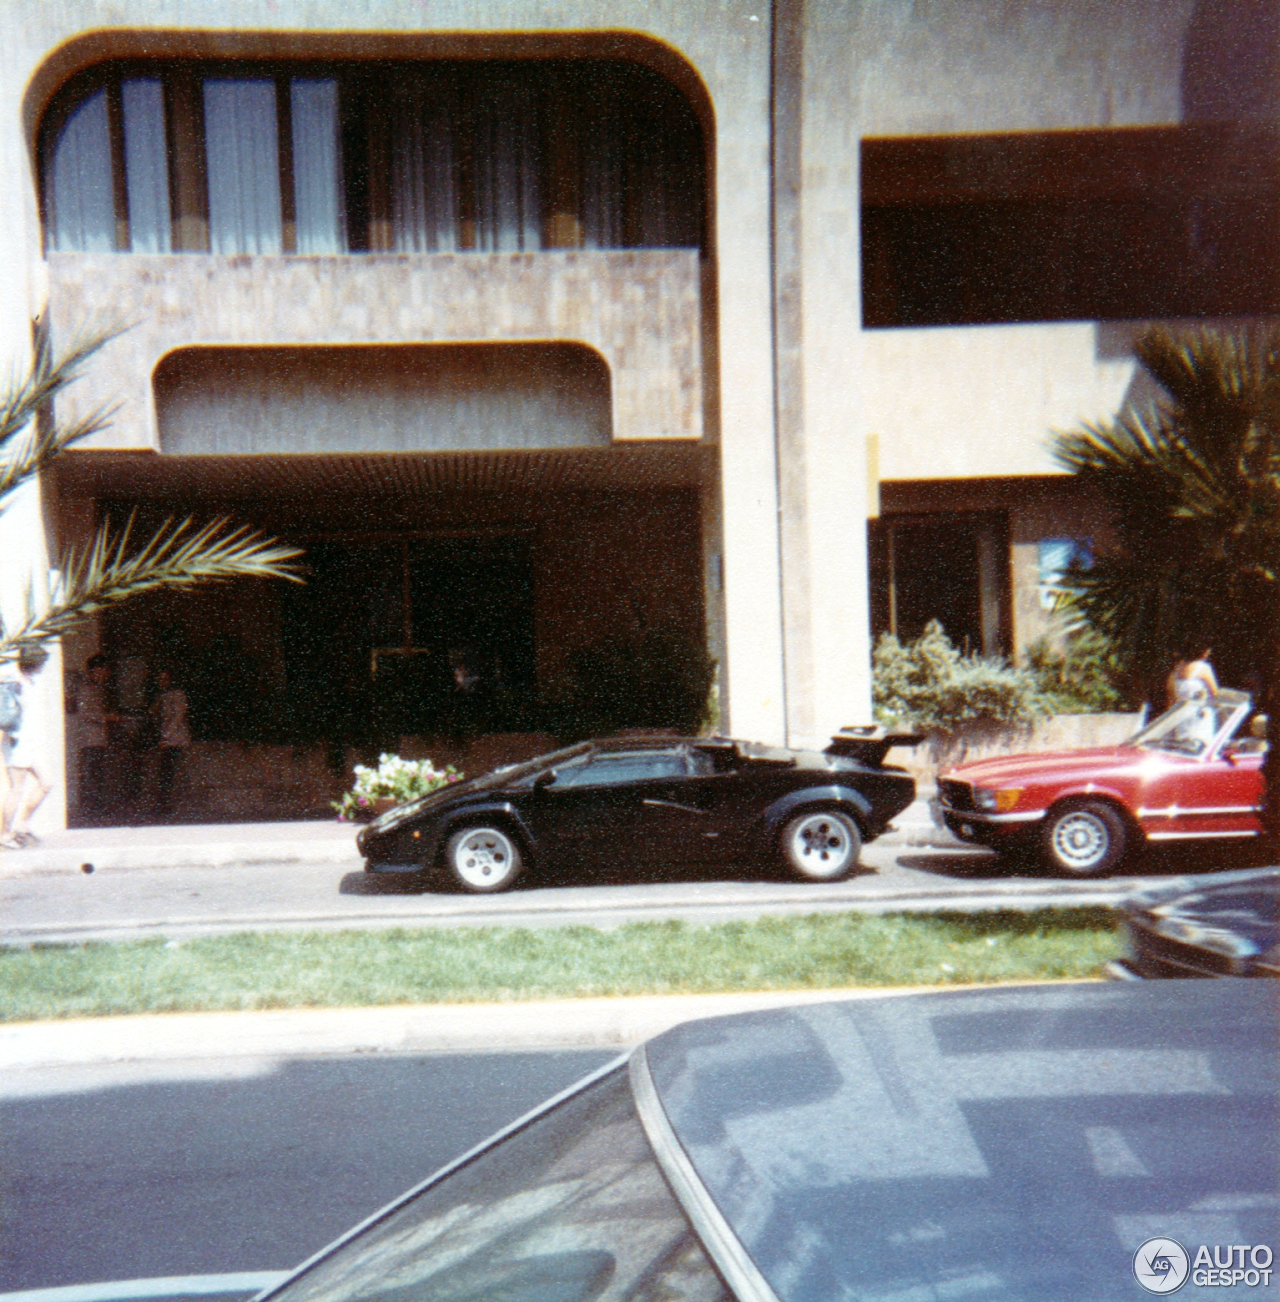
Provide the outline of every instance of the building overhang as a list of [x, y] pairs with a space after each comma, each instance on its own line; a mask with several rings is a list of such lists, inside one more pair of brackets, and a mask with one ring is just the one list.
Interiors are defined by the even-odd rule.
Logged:
[[142, 451], [71, 451], [59, 459], [54, 469], [60, 498], [132, 502], [185, 509], [259, 503], [273, 505], [346, 502], [412, 502], [444, 495], [485, 494], [502, 496], [698, 488], [711, 470], [713, 449], [696, 443], [654, 442], [599, 449], [579, 449], [339, 455], [171, 456]]

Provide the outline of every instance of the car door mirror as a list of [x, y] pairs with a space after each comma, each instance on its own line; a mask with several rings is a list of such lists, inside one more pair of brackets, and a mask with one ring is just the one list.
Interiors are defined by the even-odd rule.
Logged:
[[533, 784], [533, 790], [539, 791], [554, 784], [558, 775], [555, 770], [548, 770], [537, 775]]

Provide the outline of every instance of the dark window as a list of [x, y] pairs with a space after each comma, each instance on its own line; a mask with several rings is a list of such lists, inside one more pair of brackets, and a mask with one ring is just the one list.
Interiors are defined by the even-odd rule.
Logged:
[[869, 539], [872, 636], [890, 632], [905, 642], [917, 639], [930, 621], [937, 620], [953, 643], [965, 652], [997, 656], [1008, 651], [1008, 555], [1007, 528], [1004, 516], [994, 513], [963, 514], [917, 514], [888, 515], [870, 523]]
[[521, 534], [376, 540], [316, 539], [307, 544], [308, 583], [283, 591], [281, 641], [291, 704], [308, 721], [323, 721], [327, 735], [359, 735], [371, 726], [379, 735], [479, 731], [535, 691], [532, 538]]
[[1280, 130], [1262, 125], [1202, 124], [1164, 128], [863, 140], [861, 158], [863, 309], [867, 327], [1274, 314], [1280, 311], [1280, 282], [1274, 272], [1280, 252]]
[[44, 118], [41, 149], [47, 244], [53, 250], [245, 253], [528, 251], [545, 248], [699, 247], [703, 238], [704, 153], [699, 124], [687, 102], [660, 75], [620, 61], [543, 61], [342, 65], [157, 62], [112, 64], [81, 75], [65, 88]]

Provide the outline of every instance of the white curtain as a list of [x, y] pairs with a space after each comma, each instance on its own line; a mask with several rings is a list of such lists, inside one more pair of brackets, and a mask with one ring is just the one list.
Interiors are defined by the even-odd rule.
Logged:
[[632, 247], [697, 247], [701, 239], [700, 171], [697, 158], [698, 140], [692, 132], [660, 128], [657, 123], [633, 123], [629, 128], [621, 113], [605, 110], [586, 126], [582, 141], [582, 207], [584, 246], [591, 249]]
[[584, 248], [591, 249], [620, 248], [624, 246], [623, 200], [625, 133], [613, 112], [607, 109], [592, 118], [585, 116], [582, 143], [582, 219]]
[[52, 249], [65, 251], [98, 252], [114, 250], [116, 233], [112, 180], [112, 166], [106, 92], [104, 88], [88, 96], [66, 119], [52, 153], [46, 192], [49, 209], [49, 242]]
[[342, 178], [341, 142], [338, 113], [338, 85], [335, 79], [293, 79], [290, 88], [290, 97], [297, 252], [303, 254], [335, 254], [348, 250]]
[[282, 219], [280, 195], [275, 90], [272, 79], [239, 80], [205, 80], [204, 99], [211, 251], [216, 254], [270, 254], [282, 251]]
[[476, 108], [475, 161], [477, 228], [477, 247], [484, 251], [532, 251], [540, 248], [542, 222], [537, 98], [532, 88], [510, 81], [496, 81], [487, 91], [484, 102]]
[[138, 79], [122, 81], [124, 145], [131, 248], [133, 252], [152, 254], [171, 252], [171, 215], [163, 89], [160, 79]]
[[668, 185], [668, 171], [662, 141], [653, 141], [650, 148], [637, 150], [632, 161], [636, 197], [634, 241], [637, 247], [658, 248], [670, 244], [667, 217]]
[[700, 171], [697, 165], [698, 138], [690, 131], [673, 130], [664, 134], [653, 149], [636, 150], [635, 185], [639, 199], [637, 215], [637, 243], [647, 247], [697, 247], [701, 240], [701, 220]]
[[449, 86], [440, 79], [398, 86], [393, 98], [391, 131], [392, 141], [391, 213], [393, 249], [401, 253], [455, 252], [459, 246], [458, 200], [455, 167], [456, 118]]

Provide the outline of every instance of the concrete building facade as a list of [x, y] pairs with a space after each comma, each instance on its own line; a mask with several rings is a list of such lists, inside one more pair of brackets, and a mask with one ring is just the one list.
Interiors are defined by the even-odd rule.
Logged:
[[[765, 741], [820, 744], [835, 727], [869, 718], [872, 634], [914, 635], [933, 616], [970, 649], [1014, 655], [1049, 628], [1043, 588], [1063, 556], [1102, 535], [1106, 521], [1056, 473], [1049, 432], [1113, 413], [1133, 390], [1132, 334], [1147, 319], [1239, 318], [1275, 313], [1277, 21], [1272, 7], [1235, 0], [774, 0], [449, 0], [342, 5], [333, 0], [18, 0], [0, 16], [0, 346], [17, 367], [29, 354], [33, 319], [47, 317], [56, 342], [99, 324], [125, 325], [58, 404], [59, 419], [110, 405], [113, 420], [0, 518], [5, 612], [16, 610], [26, 583], [104, 519], [226, 512], [312, 548], [312, 599], [191, 596], [84, 629], [45, 676], [32, 723], [72, 792], [59, 679], [99, 646], [146, 669], [172, 652], [244, 656], [267, 685], [287, 696], [305, 665], [326, 662], [325, 692], [398, 657], [441, 666], [458, 645], [534, 692], [608, 635], [664, 626], [705, 643], [718, 663], [722, 728]], [[473, 594], [444, 613], [446, 576]]]

